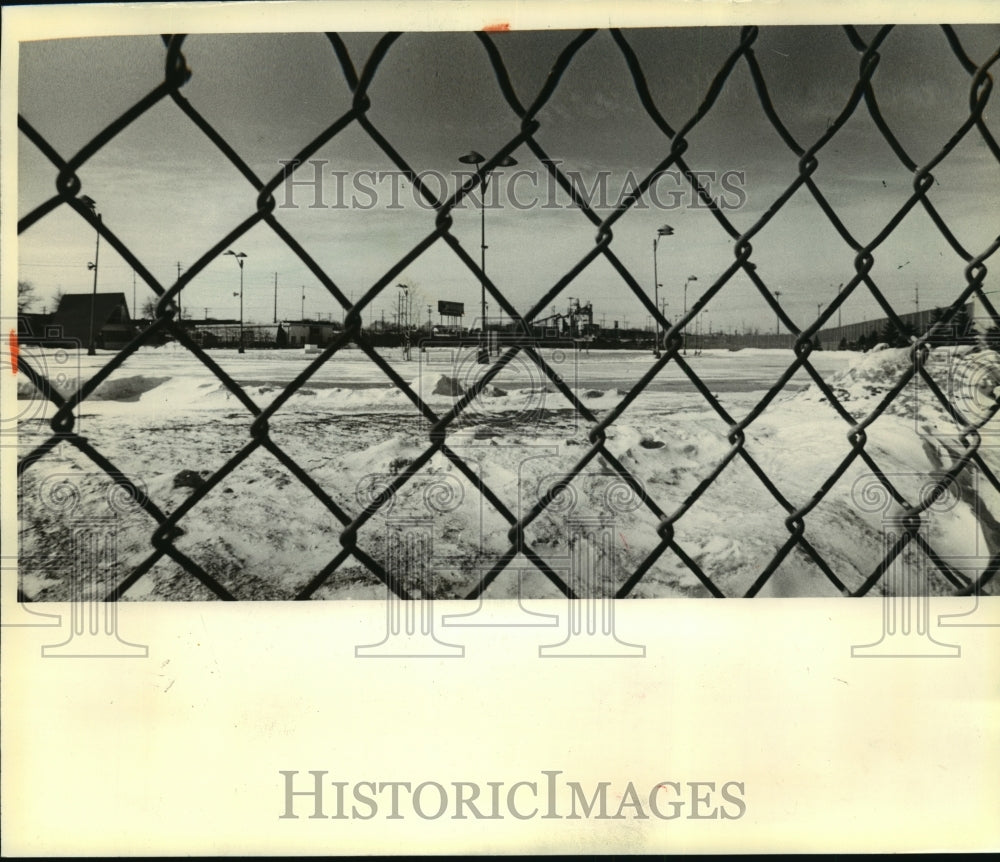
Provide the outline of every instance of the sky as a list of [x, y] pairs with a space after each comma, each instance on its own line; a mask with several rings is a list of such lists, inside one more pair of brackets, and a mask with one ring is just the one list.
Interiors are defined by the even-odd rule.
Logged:
[[[95, 199], [103, 219], [165, 286], [255, 210], [256, 191], [168, 98], [131, 124], [80, 169], [81, 192]], [[351, 105], [351, 92], [324, 34], [189, 35], [182, 49], [192, 75], [181, 91], [264, 181]], [[455, 189], [458, 157], [472, 148], [489, 157], [519, 132], [520, 122], [507, 104], [475, 34], [406, 33], [390, 47], [370, 86], [370, 121], [431, 187]], [[278, 188], [276, 216], [348, 296], [357, 299], [434, 228], [434, 211], [417, 202], [409, 180], [363, 173], [395, 170], [391, 161], [356, 123], [319, 149], [294, 177], [323, 183]], [[598, 32], [580, 49], [538, 117], [538, 144], [586, 189], [605, 190], [600, 216], [607, 217], [632, 178], [642, 180], [669, 151], [670, 141], [653, 124], [640, 103], [621, 52], [608, 32]], [[66, 159], [163, 80], [165, 49], [157, 36], [31, 41], [20, 45], [19, 111]], [[592, 248], [597, 230], [562, 192], [554, 193], [542, 167], [524, 144], [513, 152], [518, 164], [493, 177], [485, 214], [488, 274], [521, 312], [526, 311]], [[686, 160], [695, 170], [716, 172], [710, 192], [733, 207], [725, 213], [741, 232], [753, 225], [797, 175], [797, 160], [766, 119], [745, 61], [740, 60], [708, 115], [689, 133]], [[646, 292], [653, 296], [653, 240], [662, 224], [674, 230], [657, 245], [656, 272], [669, 319], [694, 302], [731, 264], [734, 244], [706, 208], [693, 206], [688, 185], [665, 176], [656, 201], [647, 199], [616, 222], [611, 248]], [[970, 76], [954, 57], [939, 27], [896, 27], [883, 45], [873, 88], [887, 123], [918, 165], [933, 157], [968, 115]], [[762, 27], [754, 48], [775, 109], [803, 148], [817, 140], [847, 103], [860, 57], [839, 27]], [[853, 253], [802, 188], [752, 241], [757, 272], [798, 325], [805, 328], [854, 273]], [[820, 154], [816, 182], [855, 237], [865, 244], [890, 220], [912, 191], [912, 173], [900, 163], [862, 106]], [[740, 40], [737, 27], [625, 30], [646, 75], [652, 100], [675, 130], [686, 124], [704, 99], [713, 78]], [[873, 278], [902, 312], [949, 303], [964, 286], [964, 264], [918, 207], [876, 251]], [[276, 304], [279, 318], [343, 316], [339, 305], [269, 227], [258, 224], [231, 246], [245, 254], [244, 304], [247, 321], [271, 322]], [[974, 129], [936, 170], [931, 199], [959, 240], [975, 255], [999, 234], [1000, 166]], [[89, 225], [64, 205], [30, 228], [19, 238], [19, 279], [33, 282], [41, 299], [35, 310], [50, 306], [57, 292], [90, 292], [96, 235]], [[479, 307], [479, 281], [440, 240], [391, 282], [408, 284], [419, 321], [438, 300], [465, 302], [468, 325]], [[531, 104], [573, 31], [495, 33], [494, 37], [521, 103]], [[610, 265], [598, 258], [553, 303], [562, 312], [570, 297], [592, 302], [598, 323], [647, 326], [648, 314]], [[231, 257], [218, 257], [183, 290], [184, 316], [237, 317], [240, 270]], [[775, 315], [740, 273], [708, 305], [703, 319], [712, 329], [775, 329]], [[19, 215], [25, 215], [54, 194], [55, 170], [27, 138], [19, 135]], [[133, 269], [105, 242], [99, 250], [98, 290], [123, 292], [133, 305]], [[453, 233], [473, 259], [480, 259], [480, 213], [477, 195], [455, 211]], [[1000, 44], [1000, 25], [970, 25], [955, 28], [973, 62], [982, 63]], [[872, 300], [859, 292], [841, 309], [843, 323], [882, 316]], [[359, 71], [381, 33], [342, 34]], [[392, 285], [364, 314], [391, 320], [397, 293]], [[139, 310], [153, 293], [139, 280], [134, 291]], [[986, 289], [1000, 289], [992, 274]]]

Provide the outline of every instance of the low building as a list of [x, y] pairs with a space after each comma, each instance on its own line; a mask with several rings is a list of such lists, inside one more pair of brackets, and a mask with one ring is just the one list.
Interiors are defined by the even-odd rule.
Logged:
[[287, 321], [265, 324], [245, 323], [241, 326], [238, 320], [185, 320], [184, 324], [194, 341], [204, 348], [239, 348], [242, 333], [243, 347], [257, 349], [280, 348], [303, 348], [306, 344], [326, 347], [342, 329], [339, 323], [310, 321]]
[[19, 311], [18, 314], [18, 327], [17, 334], [19, 342], [26, 344], [43, 342], [51, 328], [52, 313]]
[[118, 350], [126, 346], [136, 335], [136, 327], [130, 316], [125, 294], [120, 293], [97, 293], [63, 294], [58, 306], [45, 327], [45, 342], [72, 347], [88, 348], [92, 343], [96, 349]]
[[[835, 350], [843, 346], [853, 350], [866, 343], [873, 345], [882, 337], [889, 324], [888, 318], [884, 317], [868, 321], [845, 324], [839, 327], [830, 327], [820, 330], [817, 334], [821, 347], [830, 350]], [[938, 337], [945, 340], [968, 336], [966, 328], [971, 320], [981, 333], [990, 326], [986, 314], [980, 310], [977, 316], [977, 303], [967, 302], [959, 313], [953, 316], [949, 325], [941, 328]], [[923, 335], [939, 318], [944, 309], [930, 308], [919, 311], [897, 314], [908, 334]]]
[[326, 347], [342, 330], [342, 325], [329, 321], [323, 322], [309, 320], [283, 321], [282, 326], [287, 339], [285, 347], [303, 347], [308, 344]]
[[242, 330], [243, 347], [256, 348], [273, 348], [280, 339], [281, 328], [276, 324], [246, 324], [240, 325], [239, 321], [229, 320], [185, 320], [184, 324], [195, 342], [205, 348], [223, 347], [228, 348], [239, 348]]

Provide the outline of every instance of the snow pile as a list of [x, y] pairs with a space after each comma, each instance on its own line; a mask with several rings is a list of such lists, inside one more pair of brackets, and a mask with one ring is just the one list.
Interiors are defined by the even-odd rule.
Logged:
[[[972, 425], [988, 422], [1000, 396], [1000, 355], [993, 351], [966, 347], [936, 349], [930, 352], [923, 368], [935, 385]], [[913, 369], [910, 349], [885, 349], [864, 354], [846, 370], [831, 377], [828, 382], [837, 399], [857, 418], [862, 418], [877, 407], [886, 396]], [[938, 413], [947, 417], [947, 412], [938, 397], [924, 379], [916, 374], [886, 408], [889, 413], [917, 418], [922, 412], [928, 416]], [[821, 401], [827, 400], [813, 384], [800, 396], [808, 400]]]
[[[525, 386], [489, 384], [448, 431], [448, 447], [515, 517], [523, 517], [552, 484], [584, 464], [569, 486], [525, 529], [525, 542], [555, 570], [564, 574], [586, 558], [621, 583], [656, 551], [662, 552], [630, 595], [645, 597], [708, 595], [691, 565], [731, 597], [745, 594], [792, 536], [789, 513], [823, 497], [805, 516], [803, 537], [850, 591], [859, 588], [887, 555], [887, 526], [898, 512], [864, 460], [852, 455], [851, 428], [815, 385], [777, 397], [746, 429], [744, 448], [735, 451], [731, 431], [697, 394], [687, 401], [671, 391], [638, 400], [607, 432], [607, 448], [671, 522], [673, 547], [662, 550], [661, 519], [624, 486], [609, 459], [600, 454], [583, 462], [589, 426], [545, 380], [525, 379]], [[357, 535], [360, 550], [391, 566], [396, 533], [407, 523], [430, 523], [435, 561], [434, 596], [460, 598], [508, 550], [510, 523], [443, 452], [426, 459], [429, 426], [406, 396], [374, 372], [358, 386], [331, 378], [311, 380], [272, 418], [270, 438], [352, 519], [369, 506], [381, 490], [420, 466]], [[185, 530], [176, 547], [242, 598], [290, 598], [340, 552], [341, 523], [277, 460], [260, 448], [214, 487], [180, 523]], [[169, 514], [246, 444], [252, 415], [218, 380], [192, 366], [165, 378], [154, 363], [105, 383], [116, 400], [88, 400], [83, 410], [86, 436], [126, 475], [140, 477], [151, 500]], [[918, 503], [967, 450], [960, 429], [924, 381], [916, 377], [866, 429], [865, 452], [910, 503]], [[52, 579], [54, 555], [72, 547], [72, 527], [45, 502], [46, 480], [80, 471], [78, 511], [99, 514], [107, 498], [106, 479], [73, 447], [61, 446], [26, 472], [21, 490], [23, 585], [29, 595], [56, 599], [69, 585]], [[1000, 546], [1000, 495], [971, 464], [928, 517], [921, 536], [956, 570], [974, 578]], [[888, 349], [856, 356], [849, 367], [816, 364], [856, 423], [868, 418], [910, 369], [909, 351]], [[988, 351], [934, 350], [926, 362], [927, 373], [956, 404], [988, 405], [1000, 386], [1000, 357]], [[840, 591], [806, 553], [794, 548], [758, 593], [767, 596], [840, 596]], [[208, 598], [196, 581], [165, 559], [128, 596], [135, 598]], [[486, 591], [486, 598], [550, 597], [556, 588], [520, 556]], [[408, 385], [441, 416], [472, 384], [449, 367], [420, 373]], [[337, 571], [316, 597], [382, 598], [385, 587], [353, 558]], [[122, 518], [117, 543], [123, 574], [149, 556], [153, 521], [140, 512]], [[574, 392], [586, 407], [597, 410], [617, 404], [623, 392], [607, 374], [590, 374]], [[982, 423], [979, 457], [1000, 476], [1000, 419]], [[285, 384], [277, 374], [243, 386], [261, 408], [280, 395]], [[757, 360], [740, 354], [740, 371], [779, 366], [772, 351]], [[911, 543], [898, 565], [921, 565], [921, 553]], [[48, 431], [26, 426], [22, 446], [36, 444]], [[950, 593], [954, 585], [933, 574], [931, 592]], [[777, 490], [777, 500], [757, 473], [758, 469]], [[581, 538], [579, 524], [590, 524], [591, 538]], [[824, 485], [851, 459], [829, 490]]]
[[[125, 377], [112, 377], [100, 384], [94, 392], [89, 395], [89, 400], [97, 401], [138, 402], [141, 396], [172, 378], [163, 376], [148, 377], [141, 374]], [[50, 385], [64, 397], [72, 396], [79, 388], [79, 379], [65, 375], [54, 375], [49, 378]], [[30, 400], [41, 397], [38, 391], [27, 376], [19, 374], [17, 382], [17, 396], [19, 400]]]

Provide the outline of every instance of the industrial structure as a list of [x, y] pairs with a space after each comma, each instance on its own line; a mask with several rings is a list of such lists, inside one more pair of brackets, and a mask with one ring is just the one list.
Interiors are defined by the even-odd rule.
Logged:
[[[55, 311], [49, 314], [20, 313], [18, 335], [21, 340], [55, 347], [88, 346], [92, 341], [101, 350], [119, 350], [129, 343], [150, 322], [132, 319], [123, 293], [63, 294]], [[528, 334], [517, 321], [486, 318], [486, 342], [494, 354], [501, 343], [526, 335], [541, 339], [556, 339], [595, 349], [664, 349], [667, 330], [660, 330], [658, 346], [652, 326], [630, 327], [627, 318], [609, 320], [610, 327], [595, 322], [593, 303], [570, 297], [566, 309], [533, 320]], [[177, 321], [196, 344], [204, 348], [237, 348], [242, 344], [258, 349], [326, 347], [343, 331], [342, 321], [302, 319], [263, 324], [240, 322], [234, 319], [185, 319]], [[439, 323], [432, 322], [430, 304], [423, 322], [402, 301], [393, 321], [374, 320], [362, 328], [366, 338], [375, 346], [403, 347], [439, 343], [480, 344], [480, 319], [465, 327], [463, 303], [438, 301]], [[821, 329], [814, 337], [818, 350], [866, 350], [892, 336], [899, 344], [926, 332], [945, 312], [937, 307], [898, 315], [903, 330], [894, 333], [885, 317]], [[798, 336], [788, 332], [716, 330], [698, 320], [688, 325], [683, 340], [684, 350], [792, 349]], [[969, 302], [934, 339], [943, 343], [969, 342], [993, 329], [992, 320], [978, 302]]]

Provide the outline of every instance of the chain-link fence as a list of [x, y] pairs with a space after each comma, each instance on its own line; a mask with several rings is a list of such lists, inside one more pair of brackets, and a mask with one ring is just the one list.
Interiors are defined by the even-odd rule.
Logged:
[[[970, 58], [952, 27], [940, 28], [967, 81], [968, 111], [943, 148], [921, 164], [912, 159], [879, 109], [875, 75], [891, 26], [867, 38], [851, 26], [835, 32], [857, 53], [857, 76], [824, 133], [812, 141], [797, 140], [776, 108], [755, 50], [759, 27], [742, 28], [695, 112], [678, 123], [669, 122], [651, 93], [645, 68], [625, 31], [570, 33], [539, 93], [529, 100], [518, 93], [498, 43], [506, 34], [468, 34], [478, 42], [519, 131], [483, 160], [452, 195], [438, 195], [371, 119], [373, 83], [400, 34], [385, 34], [360, 66], [340, 35], [325, 35], [353, 97], [351, 106], [271, 176], [260, 177], [240, 155], [240, 140], [228, 140], [183, 95], [190, 76], [183, 35], [164, 36], [163, 81], [74, 154], [59, 153], [24, 114], [18, 116], [23, 146], [34, 146], [53, 166], [57, 193], [18, 221], [21, 234], [59, 210], [72, 210], [96, 231], [158, 296], [154, 321], [69, 394], [24, 350], [16, 367], [55, 408], [48, 439], [22, 453], [18, 467], [22, 484], [64, 447], [72, 447], [96, 468], [94, 481], [113, 490], [118, 509], [148, 525], [144, 556], [101, 588], [109, 602], [127, 596], [161, 561], [170, 560], [220, 599], [259, 598], [178, 543], [198, 515], [198, 507], [247, 461], [266, 454], [295, 480], [307, 504], [329, 513], [328, 562], [295, 585], [295, 598], [317, 597], [342, 572], [360, 567], [402, 598], [417, 598], [430, 590], [425, 563], [414, 563], [420, 586], [388, 558], [428, 552], [431, 540], [402, 552], [390, 539], [374, 545], [364, 529], [388, 522], [390, 509], [416, 488], [425, 493], [426, 513], [443, 524], [454, 507], [439, 505], [424, 468], [435, 458], [477, 503], [490, 554], [451, 559], [449, 596], [480, 597], [508, 569], [539, 576], [569, 598], [583, 590], [540, 547], [532, 526], [567, 509], [566, 495], [613, 483], [635, 504], [616, 513], [647, 535], [612, 584], [599, 587], [619, 598], [633, 596], [652, 570], [667, 557], [688, 574], [692, 594], [757, 596], [779, 569], [810, 569], [841, 594], [864, 595], [887, 585], [885, 575], [913, 552], [928, 562], [938, 592], [965, 594], [989, 591], [1000, 562], [1000, 534], [988, 503], [1000, 490], [1000, 480], [983, 455], [985, 427], [1000, 409], [995, 399], [975, 400], [996, 367], [959, 366], [960, 385], [952, 386], [932, 369], [935, 344], [970, 302], [977, 302], [994, 328], [1000, 318], [984, 287], [987, 261], [1000, 245], [1000, 237], [985, 248], [966, 249], [930, 200], [935, 171], [965, 138], [975, 138], [1000, 167], [1000, 147], [984, 119], [1000, 48], [980, 63]], [[79, 171], [111, 141], [160, 103], [170, 103], [256, 190], [256, 208], [169, 283], [163, 284], [87, 202]], [[178, 318], [178, 297], [199, 274], [256, 226], [267, 227], [310, 271], [344, 312], [343, 328], [262, 408]], [[133, 473], [82, 433], [79, 420], [89, 400], [133, 355], [168, 335], [220, 382], [239, 408], [230, 417], [249, 434], [218, 468], [197, 472], [180, 503], [168, 511]], [[385, 261], [384, 275], [353, 301], [282, 222], [275, 195], [319, 150], [348, 130], [365, 135], [410, 182], [427, 210], [426, 234], [399, 259]], [[814, 365], [818, 334], [856, 294], [868, 292], [891, 323], [901, 329], [900, 313], [871, 274], [880, 248], [915, 207], [923, 209], [964, 266], [964, 283], [929, 329], [913, 337], [893, 380], [860, 414]], [[435, 409], [375, 346], [364, 328], [364, 312], [391, 292], [401, 272], [433, 247], [445, 247], [513, 324], [497, 345], [497, 354], [446, 410]], [[599, 213], [541, 142], [542, 115], [574, 58], [595, 37], [613, 39], [647, 116], [662, 135], [662, 159], [608, 215]], [[519, 311], [452, 231], [454, 210], [481, 189], [491, 172], [516, 152], [533, 154], [596, 232], [590, 248], [557, 281], [537, 292], [529, 309]], [[271, 432], [321, 368], [336, 364], [347, 348], [363, 354], [419, 412], [425, 443], [419, 453], [393, 461], [393, 469], [354, 487], [331, 487]], [[598, 258], [611, 267], [662, 333], [662, 351], [612, 405], [598, 411], [571, 385], [564, 356], [576, 348], [539, 340], [536, 324], [588, 266]], [[613, 230], [665, 171], [678, 171], [733, 246], [723, 271], [682, 314], [669, 318], [616, 253]], [[519, 367], [528, 368], [554, 397], [560, 396], [587, 437], [567, 468], [519, 475], [516, 505], [495, 490], [482, 463], [455, 443], [504, 372]], [[741, 64], [750, 73], [756, 98], [741, 109], [763, 115], [798, 165], [783, 190], [749, 229], [739, 230], [688, 163], [696, 133]], [[791, 360], [742, 419], [735, 417], [695, 368], [684, 339], [703, 310], [737, 276], [745, 277], [794, 340]], [[667, 502], [608, 442], [624, 413], [670, 365], [727, 427], [726, 441], [693, 482]], [[800, 329], [753, 262], [753, 243], [798, 192], [808, 193], [854, 257], [854, 272], [811, 324]], [[858, 114], [867, 114], [912, 180], [912, 192], [868, 242], [854, 237], [814, 177], [826, 152]], [[770, 546], [752, 578], [735, 590], [691, 552], [681, 534], [685, 518], [737, 465], [758, 480], [760, 500], [744, 506], [779, 511], [780, 540]], [[810, 378], [816, 398], [836, 411], [841, 431], [828, 437], [830, 452], [848, 442], [847, 451], [812, 477], [812, 494], [789, 496], [747, 441], [757, 421], [802, 373]], [[810, 525], [838, 482], [861, 471], [894, 510], [893, 530], [860, 577], [847, 577], [841, 563], [831, 563]], [[869, 446], [869, 429], [916, 390], [954, 423], [949, 461], [914, 485], [901, 481]], [[937, 549], [926, 527], [941, 499], [974, 493], [986, 542], [973, 575]], [[670, 441], [642, 440], [641, 447], [671, 451]], [[724, 538], [733, 521], [721, 516], [716, 531]], [[593, 530], [600, 542], [616, 542], [615, 534]], [[41, 529], [38, 517], [21, 523], [24, 530]], [[539, 417], [529, 411], [518, 414], [525, 424]]]

